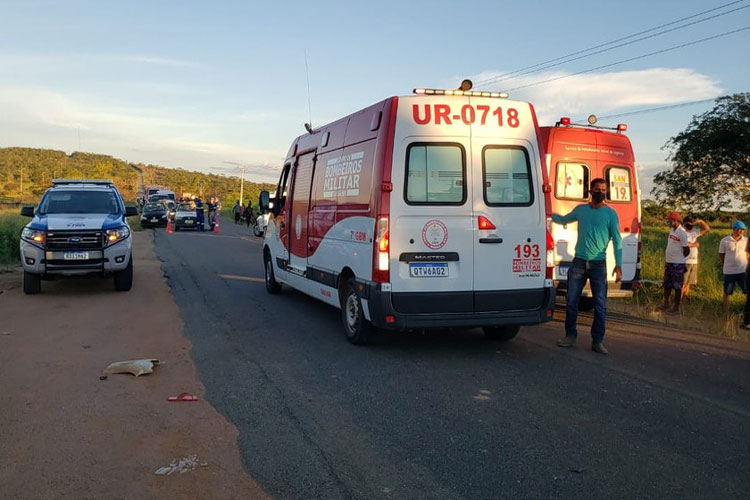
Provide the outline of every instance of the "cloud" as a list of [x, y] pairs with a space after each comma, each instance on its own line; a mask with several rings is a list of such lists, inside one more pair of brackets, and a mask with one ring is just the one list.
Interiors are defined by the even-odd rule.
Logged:
[[[654, 107], [717, 97], [723, 91], [715, 79], [687, 68], [650, 68], [640, 70], [585, 74], [568, 76], [570, 73], [555, 71], [522, 76], [509, 80], [487, 85], [484, 89], [501, 91], [563, 76], [567, 77], [536, 86], [510, 91], [510, 98], [529, 101], [534, 104], [541, 123], [547, 123], [561, 116], [586, 116], [592, 113], [600, 115], [640, 107]], [[474, 81], [478, 82], [508, 73], [503, 71], [487, 71], [474, 76]]]
[[158, 66], [191, 68], [196, 69], [207, 69], [205, 65], [191, 61], [143, 55], [116, 55], [104, 56], [101, 57], [107, 58], [108, 57], [117, 60], [122, 60], [127, 62], [144, 63]]
[[226, 159], [251, 164], [246, 173], [249, 180], [276, 181], [286, 149], [273, 150], [208, 140], [212, 136], [225, 137], [227, 128], [234, 128], [232, 123], [210, 122], [199, 116], [185, 115], [168, 108], [111, 106], [93, 103], [83, 96], [74, 96], [44, 89], [24, 88], [13, 86], [0, 86], [0, 144], [8, 146], [12, 145], [56, 148], [68, 151], [78, 148], [75, 139], [80, 129], [83, 150], [108, 154], [127, 160], [207, 171], [212, 171]]

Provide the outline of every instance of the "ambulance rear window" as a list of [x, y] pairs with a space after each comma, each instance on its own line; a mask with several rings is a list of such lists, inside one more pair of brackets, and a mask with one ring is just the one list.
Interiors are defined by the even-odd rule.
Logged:
[[466, 199], [466, 183], [465, 152], [461, 144], [449, 143], [411, 143], [407, 150], [405, 196], [407, 204], [456, 205], [462, 205]]
[[608, 186], [607, 195], [607, 200], [615, 202], [631, 202], [631, 178], [630, 169], [626, 167], [607, 166], [605, 170], [605, 177]]
[[529, 206], [533, 201], [533, 194], [531, 182], [531, 170], [528, 153], [524, 148], [515, 146], [486, 146], [483, 151], [483, 172], [484, 194], [485, 203], [489, 206]]
[[588, 199], [589, 174], [589, 170], [586, 165], [579, 163], [571, 163], [561, 162], [557, 164], [557, 172], [555, 186], [555, 194], [558, 199], [563, 199], [584, 200]]

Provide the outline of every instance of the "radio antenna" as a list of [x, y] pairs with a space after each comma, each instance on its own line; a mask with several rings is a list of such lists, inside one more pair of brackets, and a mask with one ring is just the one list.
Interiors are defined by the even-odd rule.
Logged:
[[309, 71], [307, 53], [305, 48], [304, 52], [305, 62], [306, 73], [307, 89], [308, 104], [309, 120], [309, 126], [312, 131], [312, 124], [311, 101], [310, 88]]

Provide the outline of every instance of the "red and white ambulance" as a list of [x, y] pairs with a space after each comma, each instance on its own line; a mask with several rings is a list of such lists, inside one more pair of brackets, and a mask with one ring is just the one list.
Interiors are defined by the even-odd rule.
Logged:
[[483, 327], [488, 337], [507, 340], [515, 336], [521, 326], [550, 321], [554, 305], [552, 243], [546, 230], [549, 195], [547, 176], [540, 150], [539, 131], [534, 110], [529, 103], [508, 100], [506, 94], [461, 90], [415, 89], [413, 96], [391, 97], [295, 139], [290, 147], [274, 198], [261, 194], [261, 209], [273, 203], [272, 213], [264, 239], [265, 280], [268, 292], [277, 293], [283, 283], [341, 309], [346, 334], [351, 343], [365, 343], [373, 327], [399, 330], [444, 327]]
[[[570, 118], [564, 117], [553, 127], [540, 127], [548, 174], [552, 182], [551, 208], [553, 213], [566, 214], [579, 204], [589, 202], [589, 184], [592, 179], [603, 178], [607, 183], [606, 203], [618, 213], [623, 246], [622, 263], [622, 282], [616, 285], [612, 274], [615, 264], [613, 247], [610, 242], [607, 255], [608, 297], [630, 296], [639, 283], [640, 275], [641, 240], [641, 217], [640, 192], [632, 145], [623, 133], [628, 127], [622, 124], [610, 129], [593, 125], [572, 124]], [[551, 232], [555, 245], [554, 259], [555, 269], [554, 274], [555, 284], [561, 293], [565, 292], [567, 281], [567, 272], [574, 257], [577, 238], [577, 222], [564, 226], [552, 224]], [[592, 297], [589, 285], [583, 291], [583, 297]], [[596, 122], [595, 116], [591, 115], [589, 122]], [[583, 308], [591, 305], [584, 301]]]

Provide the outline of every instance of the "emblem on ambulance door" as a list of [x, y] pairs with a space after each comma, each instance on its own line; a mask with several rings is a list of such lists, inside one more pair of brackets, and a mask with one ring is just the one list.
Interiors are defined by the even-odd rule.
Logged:
[[297, 239], [300, 239], [301, 235], [302, 224], [301, 215], [297, 215], [295, 222], [295, 234]]
[[446, 225], [441, 221], [436, 219], [432, 219], [425, 224], [422, 230], [422, 239], [424, 244], [431, 249], [440, 249], [447, 243], [448, 237], [448, 230]]

